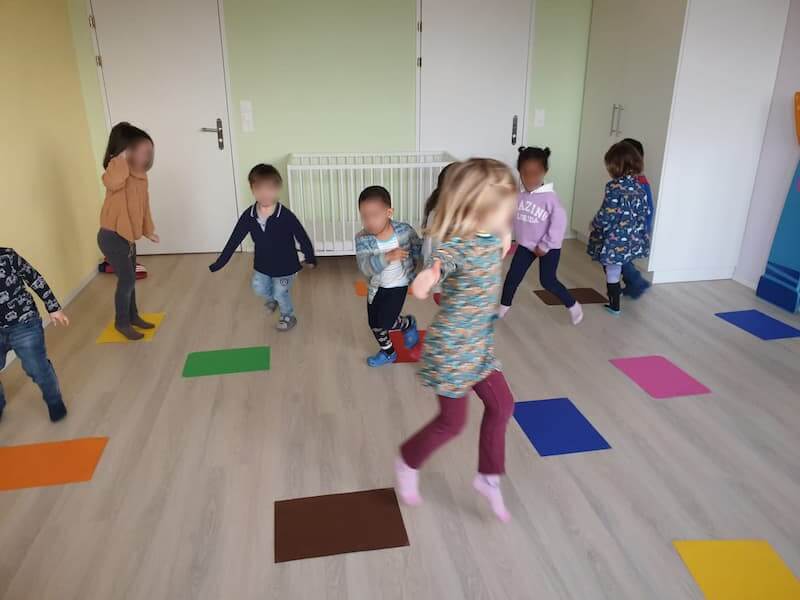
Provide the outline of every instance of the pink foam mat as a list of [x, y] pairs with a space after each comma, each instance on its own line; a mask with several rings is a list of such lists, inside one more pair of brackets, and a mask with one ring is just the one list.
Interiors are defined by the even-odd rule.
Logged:
[[686, 373], [663, 356], [643, 356], [638, 357], [611, 359], [611, 363], [624, 373], [652, 397], [659, 399], [706, 394], [711, 393], [710, 389]]

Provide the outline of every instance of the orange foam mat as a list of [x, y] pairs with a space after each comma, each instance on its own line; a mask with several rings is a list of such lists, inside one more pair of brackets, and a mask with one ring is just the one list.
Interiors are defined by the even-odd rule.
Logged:
[[6, 491], [88, 481], [92, 479], [96, 467], [108, 441], [108, 437], [95, 437], [62, 441], [13, 446], [0, 447], [0, 491]]
[[355, 294], [360, 297], [368, 297], [368, 284], [363, 280], [358, 280], [354, 282]]

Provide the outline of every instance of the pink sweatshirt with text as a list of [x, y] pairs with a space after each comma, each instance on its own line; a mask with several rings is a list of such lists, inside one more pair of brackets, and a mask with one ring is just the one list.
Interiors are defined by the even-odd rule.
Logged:
[[561, 248], [567, 225], [567, 217], [557, 195], [554, 191], [553, 184], [549, 183], [541, 186], [531, 192], [521, 191], [518, 197], [518, 205], [514, 223], [514, 234], [516, 242], [532, 251], [538, 246], [545, 251]]

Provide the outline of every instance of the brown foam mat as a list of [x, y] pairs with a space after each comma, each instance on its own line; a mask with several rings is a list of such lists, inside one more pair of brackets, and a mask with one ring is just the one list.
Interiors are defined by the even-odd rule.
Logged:
[[[570, 294], [581, 304], [596, 304], [601, 303], [603, 304], [608, 302], [607, 297], [592, 288], [575, 288], [569, 290]], [[550, 292], [545, 290], [535, 290], [534, 293], [546, 304], [551, 306], [558, 305], [562, 305], [561, 300], [556, 296]]]
[[275, 545], [274, 550], [276, 563], [308, 558], [327, 556], [355, 552], [408, 546], [409, 542], [394, 488], [373, 490], [275, 501]]

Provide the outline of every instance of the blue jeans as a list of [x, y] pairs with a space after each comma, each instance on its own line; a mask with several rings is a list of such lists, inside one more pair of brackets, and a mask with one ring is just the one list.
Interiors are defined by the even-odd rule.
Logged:
[[290, 290], [296, 275], [294, 274], [282, 277], [273, 277], [254, 271], [251, 284], [255, 294], [263, 298], [266, 302], [277, 301], [282, 316], [287, 317], [294, 316], [294, 310], [291, 299]]
[[622, 266], [622, 278], [625, 285], [633, 288], [637, 288], [641, 286], [645, 283], [644, 278], [638, 270], [635, 264], [631, 261]]
[[[47, 356], [43, 328], [39, 318], [6, 327], [0, 327], [0, 369], [5, 368], [7, 352], [14, 351], [20, 360], [22, 368], [41, 389], [45, 403], [49, 406], [56, 406], [62, 404], [62, 397], [56, 375], [52, 365]], [[3, 391], [2, 384], [0, 384], [0, 412], [5, 406], [5, 397]]]

